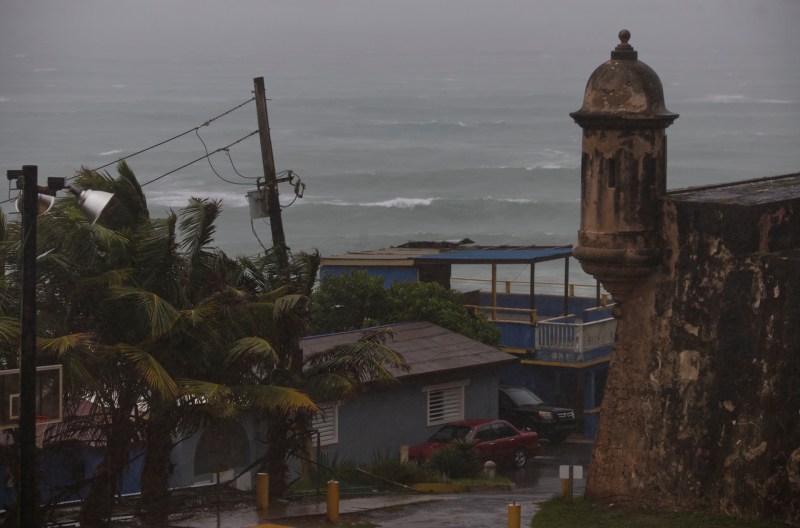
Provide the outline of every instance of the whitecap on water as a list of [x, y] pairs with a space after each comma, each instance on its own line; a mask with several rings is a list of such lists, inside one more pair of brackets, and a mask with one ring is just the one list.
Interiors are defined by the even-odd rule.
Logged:
[[357, 204], [364, 207], [378, 207], [395, 208], [410, 209], [419, 206], [430, 206], [438, 198], [410, 198], [399, 197], [388, 200], [375, 202], [369, 202]]
[[102, 156], [109, 156], [119, 154], [123, 151], [119, 149], [114, 149], [108, 151], [102, 152], [97, 155]]
[[717, 103], [733, 103], [744, 102], [748, 99], [745, 96], [741, 95], [715, 94], [705, 96], [704, 100], [708, 102]]

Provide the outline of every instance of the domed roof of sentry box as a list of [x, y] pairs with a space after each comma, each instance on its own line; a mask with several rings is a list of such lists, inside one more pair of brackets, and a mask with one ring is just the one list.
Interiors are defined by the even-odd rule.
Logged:
[[633, 127], [640, 126], [667, 127], [678, 115], [666, 110], [661, 82], [655, 71], [646, 64], [638, 60], [638, 54], [628, 42], [631, 35], [628, 30], [624, 29], [619, 32], [620, 43], [611, 52], [611, 59], [598, 67], [592, 74], [587, 83], [583, 104], [580, 110], [570, 114], [580, 126]]

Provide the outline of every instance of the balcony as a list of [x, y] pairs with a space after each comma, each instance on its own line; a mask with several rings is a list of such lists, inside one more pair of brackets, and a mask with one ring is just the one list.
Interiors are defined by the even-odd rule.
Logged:
[[485, 317], [499, 328], [501, 333], [501, 347], [508, 352], [519, 355], [528, 362], [545, 363], [584, 363], [605, 360], [609, 357], [615, 336], [617, 322], [611, 315], [611, 305], [606, 305], [606, 296], [584, 297], [575, 295], [575, 291], [584, 285], [568, 285], [567, 294], [547, 293], [537, 294], [534, 300], [535, 309], [530, 308], [530, 296], [523, 293], [514, 293], [512, 288], [507, 284], [504, 290], [491, 292], [482, 291], [464, 292], [469, 308]]
[[534, 348], [537, 360], [544, 361], [573, 362], [583, 362], [592, 361], [606, 357], [609, 353], [614, 341], [617, 323], [616, 319], [610, 317], [588, 322], [577, 320], [572, 316], [565, 316], [537, 322], [536, 328]]

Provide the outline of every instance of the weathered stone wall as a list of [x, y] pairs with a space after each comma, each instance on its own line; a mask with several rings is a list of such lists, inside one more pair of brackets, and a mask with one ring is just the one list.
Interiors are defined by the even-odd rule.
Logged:
[[747, 205], [710, 200], [666, 199], [664, 211], [665, 262], [626, 300], [618, 332], [586, 494], [615, 501], [626, 500], [662, 507], [716, 511], [742, 517], [767, 517], [800, 525], [800, 250], [800, 200]]

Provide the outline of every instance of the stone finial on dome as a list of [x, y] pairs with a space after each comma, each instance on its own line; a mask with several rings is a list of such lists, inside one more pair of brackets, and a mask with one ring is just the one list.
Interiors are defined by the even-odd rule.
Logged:
[[620, 42], [611, 53], [611, 60], [637, 60], [638, 54], [628, 42], [630, 39], [631, 35], [630, 31], [626, 29], [622, 29], [619, 33]]
[[609, 128], [666, 127], [679, 116], [668, 111], [665, 106], [662, 84], [656, 73], [646, 64], [638, 59], [638, 54], [628, 42], [630, 38], [630, 31], [624, 29], [619, 32], [620, 43], [611, 52], [611, 59], [600, 65], [589, 78], [586, 87], [583, 105], [579, 111], [569, 114], [582, 126], [600, 126]]

